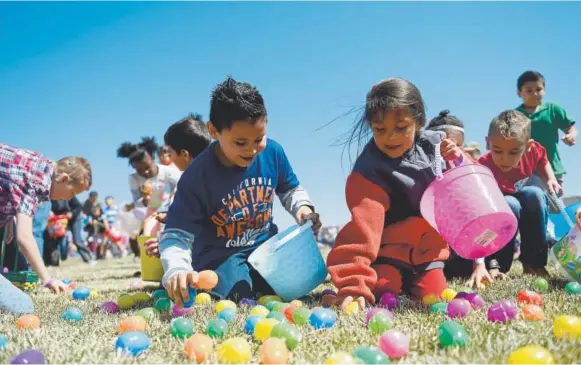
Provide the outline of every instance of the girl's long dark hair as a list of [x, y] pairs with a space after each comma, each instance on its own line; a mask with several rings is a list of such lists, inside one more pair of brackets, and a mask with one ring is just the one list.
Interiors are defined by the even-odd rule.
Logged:
[[154, 159], [159, 147], [155, 141], [155, 137], [142, 137], [142, 142], [137, 144], [133, 144], [129, 142], [123, 142], [117, 150], [117, 157], [122, 158], [127, 158], [130, 163], [142, 161], [147, 153], [153, 159]]

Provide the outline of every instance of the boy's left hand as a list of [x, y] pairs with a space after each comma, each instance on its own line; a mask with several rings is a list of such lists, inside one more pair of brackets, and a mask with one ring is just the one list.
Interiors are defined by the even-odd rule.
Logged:
[[569, 146], [573, 146], [576, 144], [576, 140], [577, 136], [575, 134], [569, 133], [561, 138], [562, 141]]
[[553, 179], [547, 181], [548, 188], [550, 192], [555, 194], [559, 197], [562, 192], [562, 188], [558, 182], [557, 180]]
[[319, 218], [319, 214], [313, 212], [313, 210], [308, 206], [301, 206], [297, 212], [296, 216], [296, 220], [300, 225], [304, 224], [307, 220], [311, 220], [313, 225], [312, 226], [313, 234], [317, 235], [322, 225]]
[[462, 155], [462, 151], [455, 140], [451, 138], [447, 138], [442, 141], [440, 145], [440, 153], [444, 160], [448, 161], [457, 159]]

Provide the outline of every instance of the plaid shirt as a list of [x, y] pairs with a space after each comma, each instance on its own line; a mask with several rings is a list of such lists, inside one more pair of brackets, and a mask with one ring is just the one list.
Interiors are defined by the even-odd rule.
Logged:
[[37, 152], [22, 149], [4, 144], [0, 144], [0, 227], [4, 226], [10, 218], [14, 217], [19, 213], [33, 217], [39, 203], [49, 200], [51, 184], [55, 168], [54, 163]]

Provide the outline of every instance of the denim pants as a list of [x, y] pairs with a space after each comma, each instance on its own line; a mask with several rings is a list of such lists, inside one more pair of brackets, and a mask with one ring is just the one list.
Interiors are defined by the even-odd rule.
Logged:
[[94, 260], [93, 254], [88, 248], [87, 243], [83, 237], [83, 225], [85, 216], [82, 213], [72, 224], [70, 227], [73, 235], [73, 242], [77, 248], [79, 254], [84, 262], [88, 262]]

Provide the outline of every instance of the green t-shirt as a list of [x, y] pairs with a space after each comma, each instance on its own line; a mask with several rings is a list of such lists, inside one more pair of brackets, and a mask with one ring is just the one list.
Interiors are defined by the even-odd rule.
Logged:
[[569, 118], [565, 110], [556, 104], [550, 103], [542, 103], [533, 114], [524, 109], [524, 103], [515, 109], [523, 113], [531, 119], [531, 138], [539, 143], [546, 149], [548, 159], [554, 171], [555, 175], [560, 175], [565, 173], [565, 171], [557, 147], [559, 140], [559, 130], [564, 130], [576, 123]]

